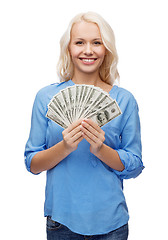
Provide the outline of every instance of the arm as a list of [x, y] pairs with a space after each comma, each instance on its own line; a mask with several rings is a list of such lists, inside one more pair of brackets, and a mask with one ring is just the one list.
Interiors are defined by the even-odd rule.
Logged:
[[132, 110], [123, 128], [121, 135], [121, 143], [119, 149], [116, 149], [117, 152], [121, 160], [125, 167], [124, 171], [120, 172], [114, 170], [114, 172], [122, 179], [136, 178], [142, 171], [144, 168], [142, 160], [142, 153], [141, 138], [140, 121], [138, 111], [138, 106], [136, 102], [135, 103], [134, 107]]
[[82, 123], [83, 127], [83, 131], [84, 137], [91, 145], [90, 150], [94, 154], [105, 163], [112, 168], [115, 173], [122, 179], [126, 179], [133, 178], [137, 177], [142, 171], [144, 167], [141, 158], [141, 143], [140, 124], [138, 112], [138, 108], [137, 104], [135, 104], [123, 128], [121, 135], [121, 143], [119, 149], [115, 150], [102, 143], [105, 141], [103, 130], [97, 126], [91, 120], [87, 119]]
[[33, 158], [32, 158], [30, 170], [32, 173], [37, 174], [43, 171], [48, 170], [54, 167], [68, 155], [69, 155], [69, 152], [65, 147], [63, 143], [63, 140], [52, 147], [46, 150], [43, 150], [35, 154]]
[[76, 149], [80, 141], [83, 139], [81, 130], [80, 129], [81, 120], [78, 120], [72, 124], [65, 130], [63, 132], [63, 140], [52, 147], [46, 150], [41, 151], [36, 154], [32, 159], [31, 164], [31, 172], [35, 173], [36, 174], [43, 171], [51, 169], [54, 167], [66, 157], [73, 151]]
[[118, 171], [123, 171], [125, 168], [116, 150], [113, 149], [105, 144], [102, 144], [101, 148], [99, 150], [95, 155], [97, 157], [111, 168]]
[[124, 166], [120, 159], [119, 155], [118, 155], [117, 151], [111, 148], [105, 144], [103, 143], [105, 139], [105, 134], [103, 130], [95, 123], [92, 120], [88, 119], [84, 119], [86, 120], [82, 121], [82, 129], [84, 138], [90, 143], [90, 150], [93, 154], [110, 167], [114, 169], [119, 171], [123, 171], [124, 170]]
[[61, 161], [69, 154], [77, 148], [79, 142], [83, 139], [82, 134], [80, 130], [80, 120], [71, 125], [65, 130], [62, 132], [63, 136], [63, 140], [47, 150], [46, 141], [46, 133], [48, 125], [48, 120], [46, 116], [47, 109], [44, 98], [45, 94], [43, 91], [39, 91], [36, 96], [34, 103], [32, 112], [31, 127], [29, 138], [26, 145], [24, 154], [25, 158], [25, 162], [27, 170], [35, 174], [37, 174], [42, 171], [51, 169], [55, 166]]

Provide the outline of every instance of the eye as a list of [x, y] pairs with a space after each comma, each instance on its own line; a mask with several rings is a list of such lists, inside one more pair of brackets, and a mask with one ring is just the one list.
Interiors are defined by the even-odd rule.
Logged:
[[78, 41], [77, 40], [76, 45], [82, 45], [84, 43], [82, 41]]
[[102, 42], [100, 41], [94, 41], [94, 45], [102, 45]]

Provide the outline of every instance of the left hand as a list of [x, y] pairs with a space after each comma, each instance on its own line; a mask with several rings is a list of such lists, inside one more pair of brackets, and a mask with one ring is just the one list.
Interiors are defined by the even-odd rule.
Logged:
[[83, 132], [83, 136], [90, 144], [90, 149], [91, 153], [95, 154], [96, 155], [102, 146], [104, 141], [105, 141], [105, 132], [94, 122], [90, 119], [84, 119], [81, 123], [81, 131]]

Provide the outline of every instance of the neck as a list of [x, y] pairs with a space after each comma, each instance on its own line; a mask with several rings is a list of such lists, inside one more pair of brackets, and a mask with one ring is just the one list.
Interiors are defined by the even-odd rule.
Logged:
[[101, 84], [99, 83], [103, 81], [101, 80], [99, 75], [96, 71], [96, 73], [89, 74], [83, 73], [83, 74], [81, 73], [79, 74], [76, 72], [73, 77], [72, 80], [75, 84], [84, 84], [97, 86]]

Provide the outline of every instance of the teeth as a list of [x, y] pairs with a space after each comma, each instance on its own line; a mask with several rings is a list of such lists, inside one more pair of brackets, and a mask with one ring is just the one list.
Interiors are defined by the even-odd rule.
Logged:
[[92, 62], [96, 60], [92, 59], [82, 59], [82, 61], [87, 62]]

